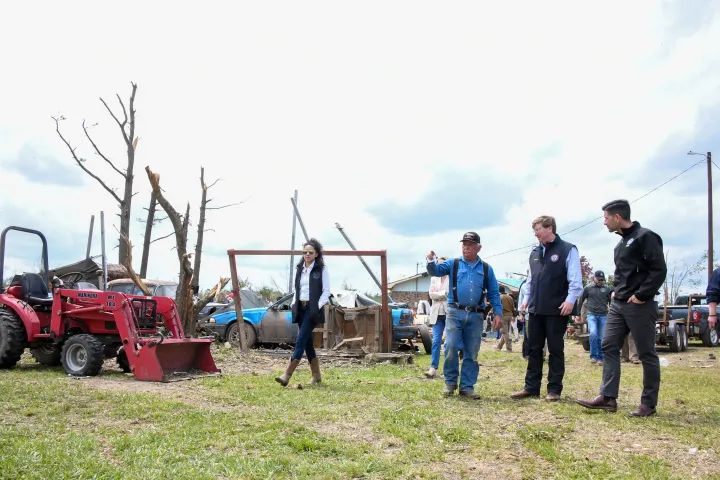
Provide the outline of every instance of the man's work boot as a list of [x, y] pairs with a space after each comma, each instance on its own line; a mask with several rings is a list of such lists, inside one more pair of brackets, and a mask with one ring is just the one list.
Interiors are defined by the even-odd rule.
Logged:
[[445, 384], [445, 386], [442, 392], [443, 397], [444, 396], [451, 396], [453, 395], [456, 388], [457, 388], [456, 385], [449, 384]]
[[656, 414], [656, 408], [641, 404], [637, 410], [632, 411], [629, 415], [635, 417], [648, 417]]
[[599, 395], [592, 400], [576, 400], [576, 403], [586, 408], [591, 409], [597, 409], [604, 410], [610, 412], [617, 412], [617, 406], [616, 399], [610, 397], [606, 397], [602, 395]]
[[511, 398], [514, 399], [523, 399], [529, 397], [539, 397], [539, 393], [535, 393], [529, 392], [524, 389], [522, 390], [511, 394]]
[[434, 378], [436, 377], [437, 369], [431, 367], [425, 374], [426, 377], [430, 379]]
[[480, 395], [479, 395], [473, 391], [469, 390], [461, 390], [458, 395], [473, 400], [479, 400], [481, 399]]
[[312, 375], [312, 379], [310, 383], [313, 385], [320, 384], [321, 382], [321, 376], [318, 358], [316, 356], [310, 363], [310, 367]]
[[288, 386], [289, 381], [293, 374], [293, 373], [300, 362], [300, 360], [291, 360], [284, 374], [275, 378], [275, 380], [279, 383], [284, 387]]

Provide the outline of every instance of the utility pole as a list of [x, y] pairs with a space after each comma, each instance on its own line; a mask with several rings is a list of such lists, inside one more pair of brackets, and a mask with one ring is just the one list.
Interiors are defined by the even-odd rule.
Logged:
[[[358, 255], [358, 258], [367, 271], [370, 275], [380, 290], [381, 297], [387, 295], [389, 302], [391, 303], [393, 302], [392, 298], [389, 293], [383, 291], [382, 285], [381, 283], [372, 271], [363, 258], [363, 257]], [[345, 233], [343, 229], [337, 221], [335, 225], [338, 230], [348, 244], [353, 250], [357, 250], [357, 249]]]
[[712, 168], [711, 152], [707, 152], [706, 158], [707, 164], [708, 190], [708, 283], [712, 275], [714, 259], [713, 242], [713, 212], [712, 189], [712, 173], [711, 166]]
[[712, 188], [712, 162], [711, 151], [704, 154], [689, 151], [687, 155], [701, 155], [705, 156], [707, 167], [708, 209], [708, 248], [707, 252], [708, 258], [708, 283], [712, 275], [714, 264], [713, 233], [713, 211]]
[[[293, 291], [294, 261], [294, 257], [292, 254], [290, 257], [290, 263], [288, 283], [288, 287], [287, 292]], [[291, 246], [290, 250], [295, 250], [296, 223], [296, 209], [294, 206], [293, 211], [292, 236], [291, 241]], [[297, 205], [298, 191], [294, 189], [294, 195], [293, 206]]]

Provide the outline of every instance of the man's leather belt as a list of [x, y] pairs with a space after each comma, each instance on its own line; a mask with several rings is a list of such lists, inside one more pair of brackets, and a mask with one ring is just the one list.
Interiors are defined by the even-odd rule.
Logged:
[[300, 305], [306, 307], [304, 306], [308, 306], [309, 302], [310, 301], [302, 301], [301, 299], [300, 304]]
[[475, 306], [475, 307], [466, 306], [455, 304], [457, 303], [453, 303], [448, 305], [451, 306], [459, 310], [463, 310], [469, 312], [484, 312], [484, 307]]

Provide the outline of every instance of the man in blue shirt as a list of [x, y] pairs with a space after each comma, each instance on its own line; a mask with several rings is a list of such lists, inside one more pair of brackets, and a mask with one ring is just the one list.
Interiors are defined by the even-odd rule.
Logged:
[[546, 340], [549, 353], [548, 383], [546, 401], [559, 401], [562, 390], [565, 366], [564, 355], [564, 335], [567, 329], [568, 317], [572, 312], [577, 298], [583, 293], [580, 260], [577, 248], [573, 245], [560, 239], [556, 232], [556, 220], [550, 216], [541, 216], [532, 221], [532, 227], [539, 244], [532, 251], [529, 258], [530, 273], [524, 285], [523, 301], [521, 311], [529, 310], [528, 334], [529, 346], [529, 355], [524, 388], [510, 396], [516, 400], [532, 396], [539, 396], [540, 392], [544, 359], [543, 350]]
[[[440, 277], [447, 275], [450, 277], [450, 289], [448, 293], [448, 305], [446, 321], [446, 329], [444, 373], [445, 383], [443, 395], [451, 396], [457, 388], [460, 376], [460, 395], [476, 400], [481, 398], [474, 391], [474, 386], [477, 381], [479, 367], [477, 359], [482, 337], [484, 322], [485, 294], [495, 312], [502, 312], [502, 305], [497, 281], [493, 269], [482, 261], [478, 255], [481, 248], [479, 235], [475, 232], [466, 232], [462, 239], [462, 257], [451, 259], [439, 264], [435, 263], [435, 251], [430, 251], [427, 257], [427, 270], [430, 275]], [[502, 315], [495, 315], [493, 322], [495, 329], [500, 328], [502, 321]], [[459, 351], [464, 347], [461, 374], [459, 370]]]

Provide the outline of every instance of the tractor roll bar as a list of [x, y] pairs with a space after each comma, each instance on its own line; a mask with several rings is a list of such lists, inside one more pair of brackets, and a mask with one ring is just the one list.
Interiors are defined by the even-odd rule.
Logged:
[[[0, 278], [4, 273], [5, 242], [7, 231], [14, 230], [37, 235], [41, 239], [43, 246], [42, 258], [43, 262], [43, 272], [45, 284], [48, 285], [49, 283], [48, 249], [46, 237], [39, 231], [22, 227], [10, 226], [5, 228], [0, 235]], [[3, 284], [0, 280], [0, 286]]]

